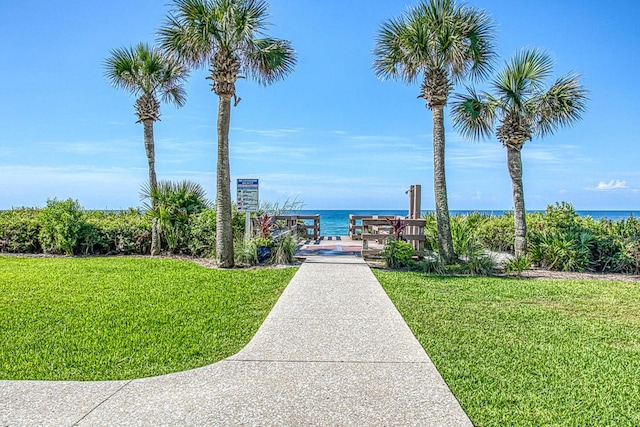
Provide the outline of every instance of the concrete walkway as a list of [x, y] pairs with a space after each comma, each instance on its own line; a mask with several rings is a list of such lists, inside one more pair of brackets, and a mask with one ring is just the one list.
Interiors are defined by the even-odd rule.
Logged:
[[301, 267], [251, 342], [238, 354], [210, 366], [165, 376], [127, 381], [89, 382], [0, 381], [0, 426], [37, 425], [70, 426], [158, 426], [162, 425], [255, 426], [473, 426], [459, 404], [363, 260], [354, 256], [331, 257], [311, 256]]

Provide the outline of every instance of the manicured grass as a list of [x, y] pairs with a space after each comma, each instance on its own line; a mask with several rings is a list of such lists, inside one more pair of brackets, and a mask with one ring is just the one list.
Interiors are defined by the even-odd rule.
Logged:
[[216, 362], [239, 351], [253, 336], [295, 272], [296, 268], [276, 269], [219, 271], [205, 268], [187, 261], [141, 258], [24, 258], [0, 257], [0, 379], [94, 380], [125, 379], [157, 375], [184, 370]]
[[436, 277], [416, 273], [375, 271], [377, 277], [476, 426], [640, 426], [640, 284], [602, 281], [563, 281]]

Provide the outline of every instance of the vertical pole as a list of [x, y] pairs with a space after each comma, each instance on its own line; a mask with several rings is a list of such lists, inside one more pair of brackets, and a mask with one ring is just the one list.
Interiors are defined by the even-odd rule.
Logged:
[[413, 219], [420, 219], [421, 217], [421, 185], [414, 185], [413, 188], [413, 209], [414, 207], [413, 215]]
[[414, 205], [413, 207], [414, 199], [414, 185], [411, 185], [408, 191], [407, 192], [409, 196], [409, 207], [407, 219], [413, 219]]
[[251, 212], [247, 211], [245, 214], [246, 221], [245, 224], [245, 239], [247, 242], [251, 240]]

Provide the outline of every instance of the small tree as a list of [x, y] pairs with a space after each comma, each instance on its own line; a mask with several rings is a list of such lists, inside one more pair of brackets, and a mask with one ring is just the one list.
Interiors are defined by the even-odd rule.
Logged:
[[456, 5], [454, 0], [430, 0], [421, 2], [399, 18], [390, 20], [381, 25], [374, 53], [374, 70], [377, 76], [402, 80], [412, 84], [422, 76], [422, 82], [419, 97], [424, 98], [433, 115], [434, 188], [439, 254], [445, 264], [453, 263], [456, 259], [451, 233], [445, 174], [445, 144], [444, 109], [454, 85], [468, 77], [485, 77], [491, 69], [493, 56], [493, 24], [484, 12], [469, 7]]
[[526, 213], [522, 177], [522, 166], [521, 151], [526, 141], [536, 136], [542, 137], [553, 133], [557, 128], [567, 126], [580, 119], [586, 108], [587, 90], [579, 83], [579, 75], [568, 74], [558, 79], [547, 89], [545, 82], [551, 74], [553, 65], [550, 55], [536, 49], [523, 51], [515, 55], [500, 73], [492, 80], [493, 93], [477, 92], [471, 87], [468, 94], [457, 96], [453, 106], [453, 117], [455, 125], [465, 136], [476, 139], [489, 137], [494, 131], [497, 138], [507, 150], [507, 164], [512, 183], [514, 207], [515, 249], [515, 256], [525, 255], [527, 251]]
[[[155, 169], [155, 148], [153, 128], [153, 122], [160, 120], [160, 105], [158, 98], [171, 102], [180, 107], [185, 103], [186, 97], [183, 85], [187, 75], [186, 69], [161, 51], [146, 44], [141, 43], [132, 48], [123, 48], [112, 50], [111, 55], [105, 62], [105, 75], [114, 87], [125, 89], [138, 97], [135, 104], [136, 114], [138, 118], [137, 123], [142, 123], [144, 127], [144, 143], [148, 162], [149, 176], [149, 187], [152, 191], [157, 185]], [[152, 234], [151, 255], [157, 255], [160, 251], [160, 242], [156, 222], [152, 222]], [[152, 199], [152, 208], [156, 202]]]
[[217, 219], [216, 230], [216, 257], [219, 268], [231, 268], [234, 264], [229, 153], [229, 136], [231, 100], [236, 104], [241, 100], [236, 95], [236, 81], [244, 75], [253, 78], [262, 84], [270, 84], [282, 78], [292, 71], [295, 64], [295, 53], [288, 41], [265, 36], [264, 32], [267, 27], [267, 3], [262, 0], [174, 0], [174, 8], [160, 30], [160, 42], [164, 49], [177, 57], [189, 67], [209, 68], [212, 90], [219, 98], [217, 129], [218, 135], [216, 206]]

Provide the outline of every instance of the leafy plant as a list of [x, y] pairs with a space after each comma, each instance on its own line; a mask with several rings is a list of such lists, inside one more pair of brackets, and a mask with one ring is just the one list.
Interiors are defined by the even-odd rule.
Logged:
[[[490, 250], [498, 252], [514, 252], [514, 245], [515, 237], [513, 213], [510, 212], [503, 215], [485, 217], [483, 221], [478, 224], [475, 233], [478, 239], [483, 246]], [[527, 223], [531, 225], [531, 220], [527, 219]]]
[[[146, 183], [143, 187], [141, 195], [147, 201], [145, 206], [150, 217], [159, 221], [161, 231], [166, 240], [170, 252], [175, 253], [185, 245], [187, 236], [187, 225], [191, 215], [196, 214], [209, 207], [209, 202], [206, 197], [206, 193], [201, 185], [192, 181], [186, 180], [180, 182], [160, 181], [155, 189], [150, 189]], [[154, 199], [155, 204], [148, 203]]]
[[414, 252], [414, 249], [411, 243], [401, 240], [389, 239], [384, 248], [382, 254], [382, 256], [389, 268], [395, 269], [410, 266]]
[[531, 267], [531, 257], [528, 255], [520, 255], [520, 256], [510, 259], [506, 263], [504, 267], [507, 274], [514, 274], [520, 278], [523, 272]]
[[393, 236], [396, 241], [403, 240], [401, 236], [406, 227], [405, 222], [400, 218], [386, 218], [386, 222], [391, 226], [391, 232]]
[[290, 264], [294, 261], [294, 257], [297, 246], [297, 239], [290, 233], [288, 233], [277, 237], [279, 238], [275, 239], [272, 257], [272, 261], [277, 264]]
[[256, 242], [252, 240], [247, 241], [243, 239], [238, 239], [234, 248], [234, 253], [236, 260], [236, 262], [251, 266], [254, 266], [258, 264], [258, 260], [257, 247]]
[[0, 252], [19, 253], [32, 253], [41, 251], [39, 236], [41, 226], [38, 217], [40, 212], [36, 209], [28, 208], [21, 208], [8, 211], [0, 211]]
[[84, 224], [82, 208], [77, 200], [68, 199], [61, 202], [55, 198], [47, 200], [47, 205], [40, 213], [38, 217], [41, 224], [41, 228], [39, 234], [40, 242], [45, 253], [63, 253], [67, 255], [73, 255], [79, 239], [81, 230]]
[[483, 248], [475, 233], [475, 228], [473, 222], [469, 221], [469, 217], [465, 215], [456, 215], [451, 218], [451, 233], [455, 252], [459, 256], [474, 256], [483, 252]]
[[258, 216], [257, 221], [258, 231], [261, 238], [265, 239], [270, 237], [272, 233], [275, 228], [275, 223], [272, 217], [265, 213], [265, 214]]
[[271, 248], [274, 246], [274, 242], [272, 238], [270, 237], [260, 237], [253, 239], [253, 241], [257, 247], [266, 247]]
[[438, 243], [437, 222], [436, 217], [434, 213], [426, 213], [422, 218], [426, 221], [424, 231], [426, 239], [425, 244], [425, 248], [430, 251], [434, 252], [438, 252]]
[[192, 255], [202, 257], [215, 257], [216, 245], [216, 212], [211, 209], [206, 209], [190, 216], [188, 230], [188, 240], [187, 247]]

